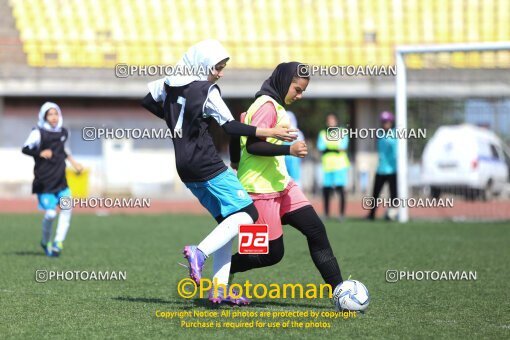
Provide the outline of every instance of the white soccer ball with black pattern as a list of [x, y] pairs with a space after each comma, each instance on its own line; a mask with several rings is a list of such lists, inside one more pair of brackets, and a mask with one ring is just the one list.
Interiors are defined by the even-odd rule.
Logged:
[[334, 289], [333, 296], [333, 301], [335, 305], [337, 311], [341, 311], [346, 310], [363, 312], [367, 309], [370, 301], [370, 296], [368, 290], [363, 283], [356, 280], [346, 280], [340, 284]]
[[393, 221], [397, 221], [398, 219], [398, 212], [399, 214], [398, 208], [388, 208], [385, 214], [385, 218], [388, 220]]

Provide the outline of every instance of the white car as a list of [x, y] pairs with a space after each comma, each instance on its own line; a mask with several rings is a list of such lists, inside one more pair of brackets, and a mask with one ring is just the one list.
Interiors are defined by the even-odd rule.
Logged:
[[439, 197], [442, 192], [461, 193], [468, 198], [480, 197], [486, 200], [502, 192], [504, 187], [509, 183], [510, 164], [509, 149], [494, 132], [487, 129], [467, 124], [452, 126], [444, 126], [440, 127], [426, 145], [422, 157], [422, 183], [430, 188], [430, 192], [433, 197]]

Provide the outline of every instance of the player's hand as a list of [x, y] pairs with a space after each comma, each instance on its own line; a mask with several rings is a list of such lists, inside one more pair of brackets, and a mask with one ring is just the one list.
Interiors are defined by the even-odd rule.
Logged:
[[291, 142], [297, 139], [298, 135], [297, 134], [298, 129], [293, 129], [276, 127], [270, 129], [270, 136], [267, 137], [271, 137], [274, 138], [287, 142]]
[[231, 162], [230, 165], [232, 169], [237, 170], [238, 170], [239, 163], [237, 163]]
[[291, 145], [290, 150], [290, 154], [296, 157], [303, 158], [307, 155], [308, 152], [306, 144], [304, 141], [298, 141]]
[[80, 174], [83, 170], [83, 168], [82, 164], [76, 162], [72, 164], [77, 174]]
[[46, 149], [40, 152], [40, 157], [46, 159], [51, 159], [52, 157], [52, 150], [50, 149]]

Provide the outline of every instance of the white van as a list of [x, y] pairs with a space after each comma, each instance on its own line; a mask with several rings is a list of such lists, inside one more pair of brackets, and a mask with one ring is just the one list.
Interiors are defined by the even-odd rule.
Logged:
[[422, 180], [424, 185], [429, 186], [432, 197], [439, 197], [442, 192], [459, 193], [463, 194], [468, 198], [480, 197], [484, 199], [490, 199], [493, 195], [501, 193], [510, 181], [510, 163], [509, 150], [495, 133], [487, 129], [467, 124], [452, 126], [444, 126], [440, 127], [426, 145], [422, 157]]

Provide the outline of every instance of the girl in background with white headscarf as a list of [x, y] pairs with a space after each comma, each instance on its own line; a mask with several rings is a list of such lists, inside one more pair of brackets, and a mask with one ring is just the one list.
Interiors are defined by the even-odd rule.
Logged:
[[257, 220], [258, 214], [252, 200], [240, 183], [233, 171], [226, 166], [218, 154], [209, 131], [209, 125], [214, 120], [230, 135], [238, 136], [269, 137], [287, 141], [294, 140], [293, 130], [288, 128], [258, 128], [235, 121], [230, 111], [222, 100], [219, 87], [215, 84], [223, 75], [229, 55], [217, 40], [205, 40], [191, 47], [180, 60], [175, 69], [180, 73], [149, 83], [149, 92], [141, 103], [144, 107], [160, 118], [164, 119], [171, 130], [182, 130], [182, 138], [173, 138], [177, 171], [180, 178], [201, 203], [219, 223], [211, 233], [197, 245], [186, 245], [183, 252], [188, 261], [190, 277], [199, 285], [205, 260], [214, 253], [213, 271], [215, 280], [220, 284], [219, 289], [210, 290], [209, 300], [214, 303], [248, 304], [249, 300], [244, 297], [231, 296], [227, 290], [233, 238], [238, 234], [239, 225], [252, 223]]
[[41, 245], [47, 256], [60, 256], [70, 224], [71, 216], [71, 209], [61, 209], [54, 241], [50, 241], [53, 222], [57, 214], [56, 208], [61, 198], [71, 199], [71, 192], [67, 184], [65, 173], [66, 165], [65, 161], [68, 160], [78, 173], [83, 170], [82, 164], [76, 162], [72, 156], [63, 148], [69, 136], [67, 129], [62, 127], [63, 121], [61, 110], [57, 104], [50, 102], [45, 102], [39, 112], [38, 126], [32, 130], [22, 149], [23, 153], [33, 157], [35, 162], [32, 192], [37, 194], [40, 209], [45, 211], [42, 226], [42, 236]]

